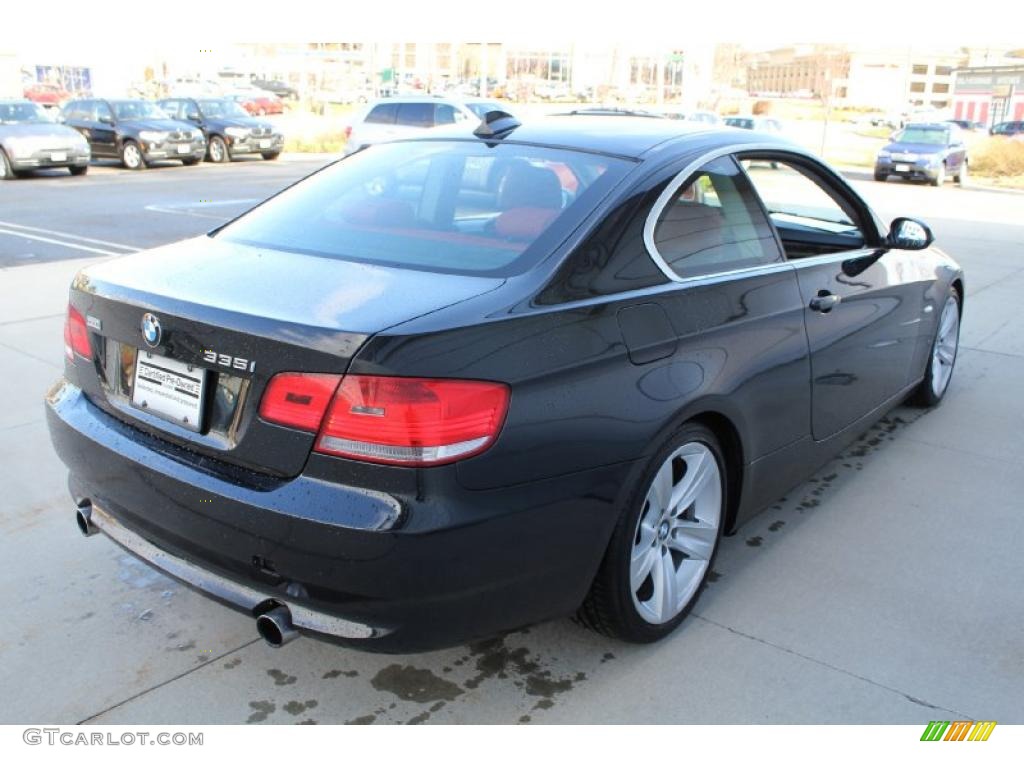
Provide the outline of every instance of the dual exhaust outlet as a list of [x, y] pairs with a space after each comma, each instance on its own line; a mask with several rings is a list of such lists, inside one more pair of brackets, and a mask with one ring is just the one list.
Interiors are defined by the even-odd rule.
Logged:
[[[269, 609], [258, 614], [256, 618], [256, 629], [261, 638], [271, 647], [279, 648], [296, 639], [300, 636], [293, 624], [290, 610], [284, 605], [277, 604]], [[90, 537], [100, 532], [100, 528], [92, 521], [92, 505], [87, 502], [77, 506], [75, 516], [77, 527], [83, 536]]]

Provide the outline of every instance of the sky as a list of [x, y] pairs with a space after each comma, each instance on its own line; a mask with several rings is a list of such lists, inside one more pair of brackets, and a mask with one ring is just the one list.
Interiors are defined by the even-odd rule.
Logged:
[[22, 1], [5, 4], [2, 26], [19, 34], [0, 36], [0, 51], [45, 48], [40, 53], [101, 50], [112, 59], [123, 53], [173, 49], [194, 50], [227, 42], [291, 42], [365, 40], [481, 40], [555, 46], [581, 40], [624, 44], [679, 47], [696, 43], [737, 42], [754, 47], [770, 48], [795, 42], [827, 42], [944, 45], [985, 45], [1024, 48], [1024, 3], [1019, 0], [980, 1], [968, 7], [948, 0], [859, 0], [804, 2], [793, 0], [585, 0], [389, 0], [385, 4], [355, 0], [246, 0], [245, 13], [239, 16], [237, 3], [194, 3], [197, 24], [179, 25], [169, 18], [165, 7], [130, 3], [131, 14], [91, 14], [80, 0], [47, 0], [45, 16], [75, 23], [41, 24], [39, 5]]

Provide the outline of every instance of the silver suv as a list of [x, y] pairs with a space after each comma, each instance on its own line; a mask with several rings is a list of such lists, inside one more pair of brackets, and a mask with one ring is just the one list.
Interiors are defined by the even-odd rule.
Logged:
[[474, 99], [425, 96], [399, 96], [374, 101], [357, 113], [353, 122], [346, 130], [347, 137], [345, 154], [350, 154], [371, 144], [408, 137], [437, 126], [464, 123], [468, 136], [479, 125], [484, 115], [493, 110], [507, 111], [506, 107], [498, 102], [486, 99]]

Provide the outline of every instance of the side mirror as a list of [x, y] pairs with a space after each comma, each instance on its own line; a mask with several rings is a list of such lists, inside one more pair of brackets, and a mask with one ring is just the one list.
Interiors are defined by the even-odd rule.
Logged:
[[187, 114], [186, 119], [193, 122], [201, 122], [201, 117], [198, 112], [192, 112]]
[[114, 121], [112, 117], [108, 115], [102, 115], [98, 117], [98, 122], [110, 125], [114, 125]]
[[934, 237], [929, 227], [923, 223], [911, 218], [899, 217], [893, 221], [889, 233], [886, 238], [886, 244], [890, 249], [909, 250], [921, 250], [930, 246], [934, 241]]

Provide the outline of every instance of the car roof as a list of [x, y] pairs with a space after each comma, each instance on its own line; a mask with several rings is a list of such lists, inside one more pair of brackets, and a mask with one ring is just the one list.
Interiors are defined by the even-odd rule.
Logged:
[[[582, 151], [636, 158], [643, 156], [658, 146], [674, 140], [683, 141], [690, 139], [694, 149], [732, 143], [749, 144], [754, 142], [775, 144], [782, 148], [792, 147], [792, 144], [772, 134], [763, 135], [746, 130], [715, 126], [707, 123], [653, 119], [647, 117], [575, 115], [571, 116], [551, 116], [525, 122], [499, 139], [519, 143], [555, 146]], [[444, 126], [431, 129], [429, 136], [407, 140], [468, 139], [464, 130]], [[480, 140], [496, 141], [492, 138]]]

